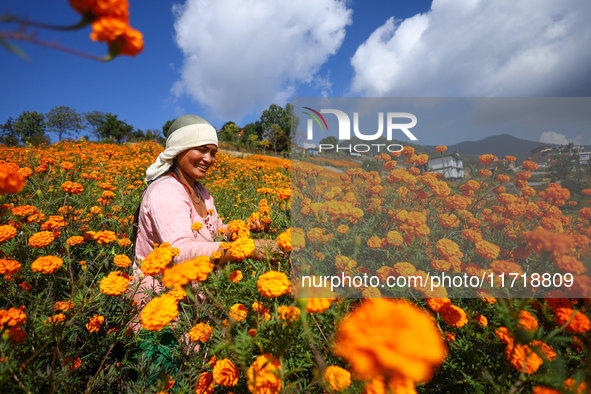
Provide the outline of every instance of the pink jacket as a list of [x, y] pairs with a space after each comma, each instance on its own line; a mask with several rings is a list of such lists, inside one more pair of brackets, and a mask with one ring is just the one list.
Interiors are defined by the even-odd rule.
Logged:
[[[172, 176], [164, 175], [149, 186], [144, 194], [139, 213], [138, 228], [135, 250], [136, 259], [144, 259], [153, 249], [153, 245], [168, 242], [171, 246], [180, 250], [180, 255], [174, 258], [175, 264], [203, 255], [210, 255], [219, 248], [220, 242], [214, 242], [214, 237], [219, 229], [226, 228], [219, 217], [212, 198], [207, 190], [200, 184], [196, 185], [208, 211], [214, 211], [207, 218], [203, 218], [198, 214], [184, 185]], [[203, 228], [198, 231], [193, 231], [190, 226], [196, 222], [202, 222]], [[210, 230], [214, 232], [213, 237]]]

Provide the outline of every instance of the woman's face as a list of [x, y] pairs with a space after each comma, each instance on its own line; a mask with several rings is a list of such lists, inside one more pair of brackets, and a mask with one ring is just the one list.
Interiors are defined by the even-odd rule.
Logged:
[[179, 154], [176, 159], [177, 164], [184, 175], [194, 180], [204, 178], [208, 169], [215, 161], [215, 156], [217, 153], [217, 146], [213, 144], [208, 144], [187, 150]]

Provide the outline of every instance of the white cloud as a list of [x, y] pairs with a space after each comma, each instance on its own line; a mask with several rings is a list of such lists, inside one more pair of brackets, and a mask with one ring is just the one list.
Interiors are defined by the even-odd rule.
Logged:
[[352, 12], [342, 0], [311, 0], [289, 1], [257, 0], [186, 0], [185, 5], [174, 5], [176, 42], [184, 54], [181, 76], [170, 91], [177, 96], [186, 93], [210, 110], [212, 115], [217, 118], [238, 120], [247, 113], [261, 110], [273, 103], [283, 105], [294, 92], [298, 83], [313, 83], [320, 67], [341, 45], [345, 36], [345, 27], [351, 23]]
[[588, 71], [591, 67], [591, 2], [587, 0], [433, 0], [430, 11], [401, 21], [392, 18], [373, 32], [350, 60], [355, 72], [351, 91], [369, 96], [587, 96], [591, 90], [591, 80]]
[[570, 142], [564, 134], [557, 133], [553, 131], [546, 131], [548, 132], [543, 132], [540, 137], [539, 142], [546, 143], [560, 144], [565, 145], [569, 143]]

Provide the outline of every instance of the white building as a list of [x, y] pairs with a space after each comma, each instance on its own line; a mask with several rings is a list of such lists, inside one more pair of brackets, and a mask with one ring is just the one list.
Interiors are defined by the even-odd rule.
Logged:
[[458, 153], [454, 151], [454, 153], [446, 155], [442, 157], [438, 157], [430, 158], [428, 162], [429, 171], [436, 172], [444, 174], [446, 179], [456, 180], [464, 178], [463, 162]]
[[579, 152], [580, 158], [580, 162], [581, 164], [586, 165], [590, 164], [590, 158], [591, 152]]

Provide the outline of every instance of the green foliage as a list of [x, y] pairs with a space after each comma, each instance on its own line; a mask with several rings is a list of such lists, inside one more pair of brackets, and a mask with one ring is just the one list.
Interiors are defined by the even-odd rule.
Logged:
[[87, 124], [87, 128], [91, 131], [97, 140], [101, 138], [101, 135], [99, 129], [105, 121], [107, 116], [107, 113], [100, 111], [96, 111], [87, 112], [83, 114], [83, 116]]
[[262, 138], [265, 136], [270, 139], [271, 144], [276, 152], [279, 151], [290, 150], [291, 146], [291, 140], [294, 136], [295, 133], [292, 133], [292, 126], [295, 131], [299, 124], [299, 117], [295, 116], [293, 106], [289, 103], [283, 108], [275, 104], [273, 104], [266, 110], [262, 113], [260, 120], [262, 132], [263, 133], [258, 135]]
[[240, 137], [239, 135], [240, 129], [234, 122], [230, 121], [224, 124], [218, 133], [218, 137], [219, 141], [228, 142], [232, 143], [238, 141]]
[[14, 130], [21, 140], [22, 142], [26, 142], [30, 141], [31, 137], [44, 134], [46, 127], [44, 115], [39, 113], [35, 111], [29, 112], [26, 111], [22, 113], [12, 125], [13, 125]]
[[103, 138], [113, 138], [116, 142], [120, 143], [123, 139], [125, 135], [132, 132], [133, 126], [129, 125], [124, 121], [118, 119], [117, 116], [110, 113], [109, 112], [106, 116], [105, 122], [100, 126], [98, 130]]
[[176, 119], [177, 118], [170, 120], [168, 120], [162, 127], [162, 133], [166, 139], [167, 137], [168, 139], [168, 134], [170, 126], [173, 124]]
[[552, 175], [552, 180], [554, 181], [562, 179], [566, 177], [571, 173], [573, 165], [569, 156], [565, 155], [560, 155], [557, 159], [550, 167], [550, 171]]
[[14, 129], [13, 124], [13, 119], [9, 118], [5, 124], [1, 126], [0, 133], [0, 143], [9, 146], [15, 146], [19, 144], [20, 140], [17, 133]]
[[77, 113], [75, 109], [72, 109], [66, 106], [57, 106], [45, 115], [46, 121], [46, 125], [49, 130], [57, 133], [59, 137], [59, 141], [62, 141], [62, 135], [70, 135], [77, 134], [84, 128], [83, 123], [83, 116]]

